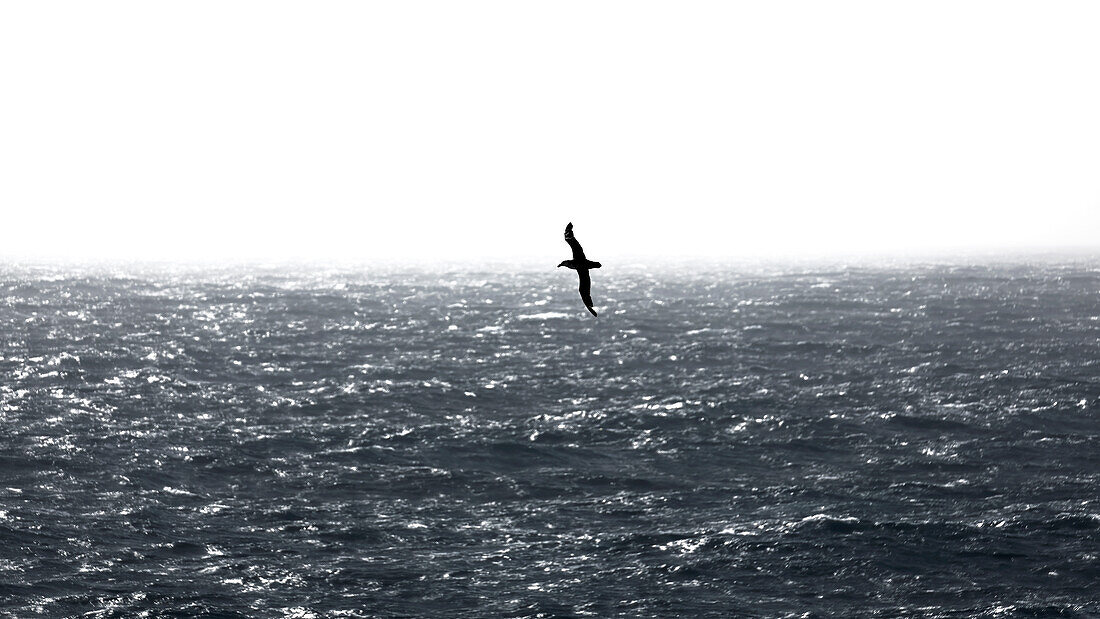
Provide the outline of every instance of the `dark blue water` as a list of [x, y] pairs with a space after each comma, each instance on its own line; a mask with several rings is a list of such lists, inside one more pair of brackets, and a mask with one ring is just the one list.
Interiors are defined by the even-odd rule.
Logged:
[[759, 616], [1083, 617], [1100, 615], [1100, 273], [1093, 265], [859, 268], [758, 271], [704, 269], [686, 275], [605, 268], [593, 274], [599, 320], [585, 313], [566, 270], [514, 274], [465, 272], [91, 271], [3, 267], [0, 283], [0, 612], [14, 616], [390, 617]]

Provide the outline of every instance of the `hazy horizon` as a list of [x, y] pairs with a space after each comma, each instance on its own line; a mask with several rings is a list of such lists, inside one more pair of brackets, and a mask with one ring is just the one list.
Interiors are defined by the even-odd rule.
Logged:
[[[749, 272], [759, 269], [787, 268], [804, 269], [867, 268], [872, 269], [923, 266], [977, 267], [998, 265], [1100, 263], [1100, 248], [1089, 247], [1049, 248], [1040, 247], [957, 251], [835, 253], [831, 254], [696, 256], [601, 256], [604, 266], [596, 275], [597, 280], [619, 271], [651, 270], [655, 272], [690, 268], [743, 270]], [[253, 258], [205, 259], [54, 256], [13, 256], [0, 253], [0, 267], [21, 268], [53, 268], [83, 270], [131, 270], [264, 271], [272, 269], [355, 272], [364, 269], [478, 272], [495, 270], [521, 272], [545, 271], [551, 273], [558, 271], [556, 262], [569, 256], [555, 257], [514, 256], [484, 259], [406, 258]]]

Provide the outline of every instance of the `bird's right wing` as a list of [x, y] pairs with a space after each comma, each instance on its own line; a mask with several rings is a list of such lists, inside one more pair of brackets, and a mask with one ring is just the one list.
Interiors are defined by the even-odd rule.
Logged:
[[586, 307], [594, 316], [598, 316], [597, 312], [593, 309], [593, 302], [591, 296], [591, 281], [588, 269], [576, 269], [580, 280], [579, 287], [580, 296]]
[[571, 248], [573, 255], [573, 260], [582, 265], [586, 260], [582, 247], [576, 239], [572, 230], [573, 225], [570, 221], [565, 229], [565, 239]]

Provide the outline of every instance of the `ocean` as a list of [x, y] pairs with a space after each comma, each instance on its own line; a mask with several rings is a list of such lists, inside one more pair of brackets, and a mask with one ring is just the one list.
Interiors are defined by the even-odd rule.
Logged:
[[573, 271], [459, 268], [245, 268], [0, 266], [0, 615], [16, 617], [1100, 617], [1100, 263], [1019, 261], [979, 265], [620, 268], [608, 263], [592, 274], [598, 320], [581, 305]]

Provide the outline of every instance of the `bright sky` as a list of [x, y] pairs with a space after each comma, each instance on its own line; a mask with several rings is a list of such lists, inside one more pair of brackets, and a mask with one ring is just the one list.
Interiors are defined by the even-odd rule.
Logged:
[[570, 220], [591, 258], [826, 254], [1002, 248], [1100, 247], [1100, 2], [983, 1], [533, 2], [279, 2], [136, 2], [8, 2], [0, 5], [0, 255], [67, 258], [212, 259], [477, 259], [489, 256], [556, 261], [569, 257], [560, 233]]

